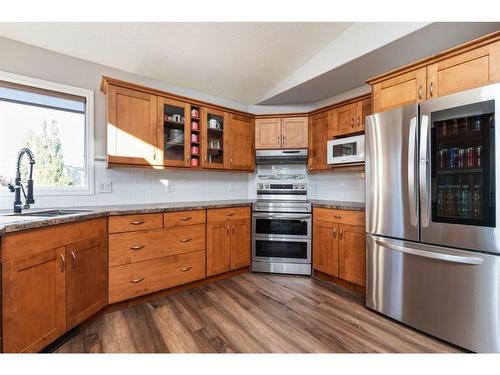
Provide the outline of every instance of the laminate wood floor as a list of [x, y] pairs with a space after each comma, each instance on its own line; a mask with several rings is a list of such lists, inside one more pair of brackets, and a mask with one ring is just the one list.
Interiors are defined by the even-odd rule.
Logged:
[[194, 353], [222, 353], [227, 352], [250, 353], [319, 352], [336, 353], [409, 352], [456, 352], [460, 350], [366, 309], [361, 302], [333, 286], [307, 277], [248, 273], [228, 279], [107, 314], [81, 330], [79, 334], [59, 348], [56, 352], [73, 353], [113, 352], [130, 353], [165, 353], [169, 352]]

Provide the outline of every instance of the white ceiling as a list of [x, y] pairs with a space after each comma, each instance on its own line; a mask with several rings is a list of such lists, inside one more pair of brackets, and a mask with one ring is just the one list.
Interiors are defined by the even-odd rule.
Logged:
[[348, 28], [351, 23], [0, 23], [0, 35], [12, 39], [61, 53], [166, 82], [246, 104], [255, 104], [271, 88], [291, 74]]

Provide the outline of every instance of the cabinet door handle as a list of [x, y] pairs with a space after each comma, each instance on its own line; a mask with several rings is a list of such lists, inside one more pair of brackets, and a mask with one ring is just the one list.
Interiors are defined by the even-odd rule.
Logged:
[[337, 235], [336, 228], [333, 228], [333, 238], [336, 239]]
[[343, 229], [340, 229], [339, 234], [339, 238], [342, 239], [343, 237], [344, 232]]
[[280, 137], [278, 134], [277, 139], [276, 143], [278, 147], [280, 143]]
[[354, 128], [354, 118], [351, 118], [351, 127]]
[[71, 251], [70, 254], [72, 258], [72, 267], [73, 269], [76, 268], [76, 255], [74, 251]]
[[339, 219], [345, 217], [342, 215], [337, 215], [339, 214], [335, 215], [334, 216], [334, 217]]
[[232, 225], [232, 232], [234, 235], [235, 231], [235, 225]]
[[185, 272], [189, 271], [192, 267], [190, 266], [188, 267], [184, 267], [180, 269], [181, 272]]
[[135, 278], [129, 281], [131, 283], [139, 283], [141, 282], [146, 278], [142, 277], [139, 277]]
[[422, 98], [422, 85], [420, 85], [418, 91], [418, 96], [421, 101]]
[[357, 120], [357, 125], [359, 128], [360, 124], [360, 118], [358, 115]]
[[230, 158], [230, 163], [231, 167], [233, 164], [233, 160], [234, 159]]
[[192, 217], [181, 217], [180, 220], [183, 221], [188, 221], [192, 219]]
[[228, 236], [230, 232], [230, 228], [228, 224], [227, 229], [227, 234]]
[[132, 250], [137, 251], [142, 249], [146, 246], [142, 245], [136, 245], [129, 248]]
[[180, 242], [185, 243], [189, 242], [193, 239], [189, 238], [183, 238], [185, 239], [181, 239]]
[[433, 97], [433, 82], [431, 82], [430, 85], [430, 96]]
[[286, 140], [285, 136], [282, 136], [282, 145], [285, 145], [286, 144]]
[[145, 223], [145, 221], [133, 221], [129, 223], [132, 225], [141, 225]]
[[65, 268], [65, 258], [63, 254], [60, 254], [60, 261], [61, 259], [60, 268], [60, 272], [64, 272]]

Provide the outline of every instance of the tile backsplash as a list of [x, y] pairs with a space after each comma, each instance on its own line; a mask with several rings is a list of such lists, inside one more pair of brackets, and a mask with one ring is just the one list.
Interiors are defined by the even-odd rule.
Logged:
[[308, 174], [308, 197], [311, 199], [318, 199], [344, 201], [365, 202], [365, 187], [364, 172], [337, 172]]
[[[35, 187], [35, 197], [36, 203], [32, 208], [84, 206], [124, 204], [158, 203], [163, 202], [216, 200], [235, 199], [247, 199], [249, 195], [249, 177], [254, 173], [205, 172], [184, 170], [180, 171], [174, 170], [155, 170], [136, 168], [106, 168], [105, 163], [100, 161], [95, 161], [95, 195], [85, 195], [37, 196]], [[0, 209], [11, 209], [14, 197], [6, 188], [2, 188], [0, 199]], [[111, 182], [112, 188], [111, 193], [98, 193], [98, 184]]]

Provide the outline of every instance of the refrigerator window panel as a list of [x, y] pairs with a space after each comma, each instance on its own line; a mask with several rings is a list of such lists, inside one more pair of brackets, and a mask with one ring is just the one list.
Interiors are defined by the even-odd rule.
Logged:
[[494, 100], [438, 111], [431, 113], [431, 135], [432, 221], [446, 223], [479, 226], [495, 227], [495, 135]]

